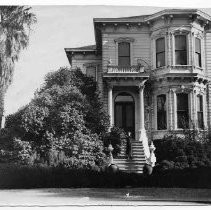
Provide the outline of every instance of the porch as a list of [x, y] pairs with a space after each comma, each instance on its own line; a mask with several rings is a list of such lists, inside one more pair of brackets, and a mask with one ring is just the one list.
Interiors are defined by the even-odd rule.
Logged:
[[137, 67], [120, 67], [108, 66], [108, 70], [103, 76], [105, 87], [105, 91], [104, 95], [107, 100], [107, 108], [110, 119], [110, 127], [116, 126], [124, 129], [126, 133], [131, 132], [134, 140], [132, 142], [132, 153], [133, 159], [129, 160], [122, 154], [118, 159], [114, 159], [114, 163], [118, 165], [121, 170], [129, 172], [143, 173], [143, 167], [150, 155], [147, 134], [146, 136], [144, 113], [144, 91], [145, 83], [148, 79], [149, 75], [142, 70]]

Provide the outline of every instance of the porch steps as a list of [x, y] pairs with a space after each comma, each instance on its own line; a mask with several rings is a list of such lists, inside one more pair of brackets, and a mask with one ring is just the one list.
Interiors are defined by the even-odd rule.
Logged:
[[143, 173], [143, 167], [146, 161], [145, 158], [144, 149], [141, 141], [133, 141], [131, 145], [132, 147], [132, 159], [129, 159], [128, 161], [126, 154], [126, 144], [122, 145], [122, 149], [120, 154], [119, 157], [114, 159], [114, 164], [115, 164], [119, 167], [120, 171], [123, 171], [129, 173]]

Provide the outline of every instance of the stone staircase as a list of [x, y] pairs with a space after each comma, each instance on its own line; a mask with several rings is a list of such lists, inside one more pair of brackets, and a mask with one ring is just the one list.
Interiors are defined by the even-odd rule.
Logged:
[[126, 154], [126, 146], [125, 142], [122, 146], [122, 148], [121, 152], [118, 157], [114, 159], [114, 164], [115, 164], [119, 167], [120, 171], [122, 171], [130, 173], [143, 173], [143, 167], [146, 162], [143, 145], [142, 146], [142, 142], [138, 141], [132, 141], [132, 145], [131, 143], [132, 149], [132, 159], [129, 159], [128, 161]]

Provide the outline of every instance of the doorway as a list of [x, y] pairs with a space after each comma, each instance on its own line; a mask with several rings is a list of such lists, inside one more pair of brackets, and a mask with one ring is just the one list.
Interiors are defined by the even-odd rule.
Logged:
[[135, 138], [135, 103], [133, 97], [129, 94], [124, 92], [117, 95], [117, 96], [115, 99], [115, 108], [114, 112], [115, 116], [114, 115], [115, 126], [122, 128], [126, 133], [131, 132], [133, 138]]

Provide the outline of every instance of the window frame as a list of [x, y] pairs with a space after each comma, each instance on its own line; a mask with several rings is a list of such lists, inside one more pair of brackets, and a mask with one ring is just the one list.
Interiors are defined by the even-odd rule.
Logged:
[[[118, 66], [119, 66], [122, 67], [127, 67], [131, 66], [131, 46], [130, 42], [124, 41], [120, 41], [122, 42], [118, 42]], [[120, 52], [119, 47], [121, 44], [128, 44], [129, 48], [129, 56], [121, 56], [123, 55], [120, 56]], [[120, 66], [120, 57], [122, 58], [130, 58], [128, 59], [129, 61], [129, 65], [121, 66], [123, 65]]]
[[[97, 66], [93, 65], [90, 65], [86, 66], [86, 76], [94, 79], [94, 81], [97, 81]], [[87, 74], [87, 69], [90, 68], [94, 68], [94, 70], [95, 76], [92, 76]]]
[[[189, 51], [188, 46], [188, 37], [186, 33], [183, 33], [179, 34], [181, 33], [176, 33], [174, 36], [174, 62], [176, 66], [181, 66], [185, 65], [184, 66], [188, 65], [188, 49]], [[186, 44], [185, 50], [183, 49], [177, 49], [176, 44], [176, 38], [179, 36], [185, 37], [185, 46]], [[177, 52], [185, 52], [186, 54], [186, 60], [185, 64], [181, 64], [177, 63], [176, 56]]]
[[[156, 68], [160, 68], [166, 66], [166, 42], [165, 37], [160, 37], [156, 39], [155, 42], [155, 57], [156, 63], [155, 64]], [[163, 39], [164, 43], [164, 48], [163, 49], [165, 50], [157, 52], [157, 41], [160, 40]], [[164, 54], [164, 64], [160, 66], [157, 65], [158, 58], [158, 54], [159, 56], [160, 54]]]
[[[198, 67], [202, 68], [202, 43], [201, 42], [203, 41], [198, 37], [194, 37], [194, 46], [195, 48], [194, 52], [195, 50], [194, 54], [195, 58], [195, 63], [196, 67]], [[199, 46], [200, 52], [196, 51], [196, 40], [199, 40], [199, 44], [200, 44]], [[196, 64], [197, 59], [198, 57], [199, 59], [197, 63], [199, 63], [199, 65]], [[199, 56], [196, 56], [197, 55]]]

